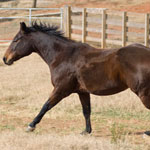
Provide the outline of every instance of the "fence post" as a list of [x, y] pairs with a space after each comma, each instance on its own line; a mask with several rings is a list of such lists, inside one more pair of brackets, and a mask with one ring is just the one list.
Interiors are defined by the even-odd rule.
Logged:
[[64, 13], [63, 8], [60, 8], [60, 14], [61, 12], [60, 16], [61, 18], [60, 25], [60, 29], [63, 30], [63, 25]]
[[149, 22], [150, 24], [149, 18], [149, 14], [145, 14], [145, 46], [149, 46], [148, 42], [149, 40]]
[[85, 43], [86, 41], [86, 8], [83, 8], [82, 13], [82, 42]]
[[106, 9], [102, 10], [102, 32], [101, 35], [102, 33], [101, 42], [101, 47], [104, 48], [106, 47], [106, 10], [104, 10]]
[[63, 17], [63, 30], [65, 34], [66, 38], [67, 36], [67, 15], [66, 11], [67, 13], [66, 9], [67, 11], [67, 6], [64, 6], [63, 9], [63, 14], [64, 12]]
[[66, 18], [67, 24], [66, 22], [66, 27], [67, 31], [66, 29], [67, 33], [67, 36], [70, 40], [71, 36], [71, 8], [72, 7], [68, 6], [65, 8], [67, 9], [66, 13], [67, 19]]
[[32, 8], [29, 8], [29, 26], [31, 26], [32, 18]]
[[125, 12], [123, 12], [122, 19], [122, 46], [126, 46], [126, 41], [127, 29], [126, 31], [127, 24], [126, 26], [127, 20], [127, 13]]

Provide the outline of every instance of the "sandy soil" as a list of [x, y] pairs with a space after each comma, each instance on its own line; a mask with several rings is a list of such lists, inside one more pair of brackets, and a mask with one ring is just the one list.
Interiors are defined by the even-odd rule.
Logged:
[[87, 2], [87, 0], [81, 0], [83, 1], [78, 2], [80, 1], [70, 2], [63, 2], [59, 4], [58, 4], [49, 5], [49, 7], [64, 7], [62, 6], [67, 5], [79, 7], [96, 8], [106, 8], [114, 10], [126, 11], [133, 12], [146, 13], [150, 13], [150, 2], [147, 0], [124, 0], [126, 1], [114, 0], [115, 1], [111, 0], [99, 1], [98, 0], [92, 1]]

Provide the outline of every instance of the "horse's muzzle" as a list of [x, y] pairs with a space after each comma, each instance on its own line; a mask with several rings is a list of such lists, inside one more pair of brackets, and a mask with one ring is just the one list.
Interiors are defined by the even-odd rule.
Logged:
[[7, 59], [6, 57], [3, 57], [3, 60], [6, 65], [10, 65], [13, 64], [13, 60], [12, 59], [8, 60]]

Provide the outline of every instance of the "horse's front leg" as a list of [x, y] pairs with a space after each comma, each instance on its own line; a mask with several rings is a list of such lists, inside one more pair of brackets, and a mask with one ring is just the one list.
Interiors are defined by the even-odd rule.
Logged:
[[49, 99], [47, 101], [43, 106], [41, 110], [37, 116], [35, 118], [29, 125], [27, 129], [27, 131], [33, 131], [35, 129], [36, 125], [37, 124], [39, 123], [47, 111], [48, 111], [53, 107], [65, 97], [68, 95], [62, 92], [60, 92], [57, 90], [55, 88], [51, 95]]
[[90, 117], [91, 111], [90, 96], [90, 94], [88, 93], [78, 93], [82, 106], [83, 110], [83, 114], [85, 118], [86, 127], [85, 130], [80, 134], [90, 134], [92, 130], [91, 125]]

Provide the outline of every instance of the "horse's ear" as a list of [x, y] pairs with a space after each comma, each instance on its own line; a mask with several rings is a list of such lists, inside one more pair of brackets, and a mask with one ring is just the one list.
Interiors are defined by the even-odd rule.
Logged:
[[25, 23], [24, 22], [20, 22], [20, 29], [24, 34], [27, 30], [27, 28]]

